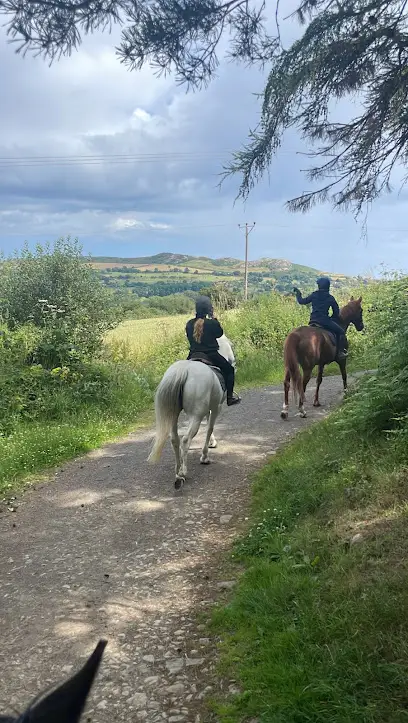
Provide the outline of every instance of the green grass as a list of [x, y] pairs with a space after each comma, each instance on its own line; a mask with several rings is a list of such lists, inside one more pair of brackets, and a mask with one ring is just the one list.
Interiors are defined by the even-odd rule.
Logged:
[[131, 359], [133, 364], [138, 365], [149, 362], [155, 357], [158, 350], [171, 344], [174, 340], [184, 336], [185, 324], [191, 316], [183, 314], [181, 315], [154, 317], [145, 319], [131, 320], [125, 321], [107, 335], [107, 342], [116, 353], [122, 353], [127, 359]]
[[38, 478], [39, 473], [94, 449], [107, 441], [112, 440], [146, 421], [151, 422], [151, 416], [140, 416], [138, 425], [133, 421], [116, 418], [101, 419], [100, 415], [92, 414], [87, 417], [83, 414], [63, 422], [31, 423], [22, 423], [9, 437], [0, 439], [0, 496], [5, 495], [18, 487], [21, 482], [29, 484], [35, 474]]
[[[220, 723], [235, 723], [252, 718], [267, 723], [402, 723], [408, 720], [408, 619], [404, 611], [408, 609], [408, 538], [406, 534], [408, 511], [408, 454], [406, 440], [387, 439], [382, 435], [364, 439], [337, 428], [333, 417], [302, 434], [267, 465], [255, 480], [250, 530], [235, 544], [234, 557], [245, 570], [231, 602], [215, 613], [213, 626], [222, 639], [222, 674], [238, 680], [243, 694], [216, 703]], [[354, 544], [349, 543], [357, 533], [363, 536]]]
[[[0, 436], [0, 495], [26, 481], [30, 482], [30, 477], [69, 459], [93, 449], [110, 440], [147, 422], [152, 423], [153, 415], [149, 413], [152, 408], [156, 380], [142, 377], [129, 367], [122, 365], [101, 364], [86, 371], [79, 387], [67, 384], [52, 384], [46, 378], [36, 390], [38, 396], [32, 415], [17, 419], [8, 433]], [[40, 399], [43, 406], [39, 408]]]

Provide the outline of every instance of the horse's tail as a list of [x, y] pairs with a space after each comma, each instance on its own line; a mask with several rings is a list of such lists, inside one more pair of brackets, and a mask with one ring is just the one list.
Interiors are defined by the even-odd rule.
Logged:
[[301, 373], [299, 368], [298, 355], [298, 346], [300, 339], [299, 335], [296, 331], [292, 331], [287, 337], [284, 348], [284, 353], [285, 375], [289, 372], [292, 383], [292, 388], [295, 400], [296, 403], [298, 399], [303, 393], [303, 382]]
[[184, 385], [186, 381], [188, 373], [188, 366], [183, 366], [175, 365], [167, 370], [160, 383], [156, 392], [155, 399], [156, 433], [155, 440], [151, 452], [147, 460], [154, 463], [159, 460], [173, 424], [177, 419], [182, 408], [182, 397]]

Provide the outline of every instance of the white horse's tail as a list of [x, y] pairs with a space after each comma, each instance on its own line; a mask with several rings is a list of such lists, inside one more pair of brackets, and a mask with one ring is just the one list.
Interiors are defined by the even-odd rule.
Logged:
[[172, 368], [168, 369], [161, 381], [156, 392], [155, 399], [156, 433], [155, 440], [148, 461], [154, 463], [159, 460], [166, 442], [170, 433], [172, 426], [177, 419], [182, 408], [182, 398], [183, 388], [187, 378], [188, 372], [187, 366], [181, 367], [177, 365]]

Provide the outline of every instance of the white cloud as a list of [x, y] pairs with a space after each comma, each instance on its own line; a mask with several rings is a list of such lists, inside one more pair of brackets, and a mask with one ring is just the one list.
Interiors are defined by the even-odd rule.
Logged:
[[113, 229], [119, 231], [127, 229], [145, 229], [145, 224], [135, 219], [123, 218], [119, 218], [114, 221], [112, 225], [111, 225]]

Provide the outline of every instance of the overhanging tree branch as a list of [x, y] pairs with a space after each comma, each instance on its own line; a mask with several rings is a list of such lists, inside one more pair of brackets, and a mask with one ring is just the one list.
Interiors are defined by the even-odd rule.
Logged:
[[[245, 198], [258, 180], [268, 171], [288, 128], [295, 128], [310, 147], [308, 155], [316, 163], [305, 172], [311, 183], [319, 182], [320, 187], [290, 201], [288, 205], [291, 210], [307, 211], [314, 203], [330, 199], [334, 206], [359, 211], [390, 187], [394, 167], [408, 165], [408, 49], [407, 0], [299, 0], [296, 16], [301, 24], [301, 36], [286, 50], [280, 42], [279, 0], [271, 10], [275, 17], [276, 37], [271, 37], [266, 31], [267, 9], [263, 0], [58, 0], [0, 0], [0, 12], [5, 18], [10, 42], [17, 42], [17, 52], [33, 51], [52, 61], [63, 54], [69, 54], [80, 45], [83, 35], [118, 24], [122, 25], [122, 39], [117, 51], [120, 60], [131, 69], [139, 69], [148, 63], [160, 73], [173, 72], [179, 82], [195, 88], [208, 83], [217, 69], [220, 40], [228, 37], [230, 58], [250, 64], [268, 65], [269, 73], [263, 96], [260, 123], [250, 134], [247, 145], [233, 156], [223, 175], [240, 174], [239, 196]], [[336, 123], [332, 106], [340, 99], [358, 100], [361, 110], [347, 122]]]

